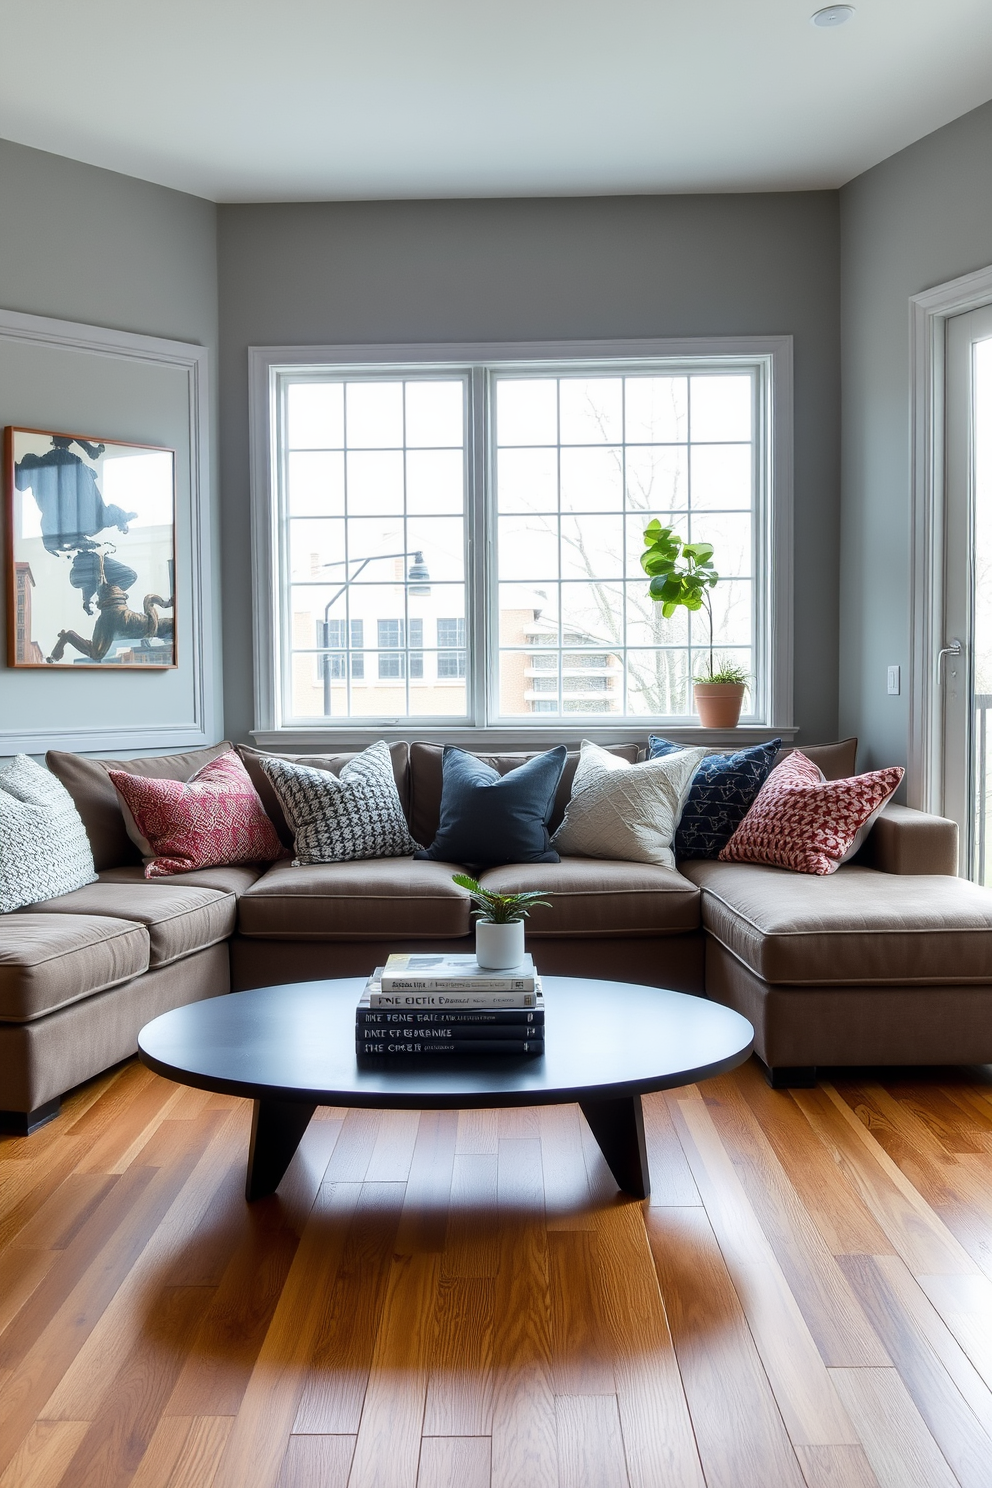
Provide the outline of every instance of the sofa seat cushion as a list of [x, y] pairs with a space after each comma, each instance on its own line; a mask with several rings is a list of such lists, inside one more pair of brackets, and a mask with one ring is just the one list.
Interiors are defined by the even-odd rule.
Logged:
[[296, 866], [284, 861], [273, 865], [240, 899], [238, 909], [239, 930], [243, 936], [293, 940], [418, 940], [467, 936], [470, 932], [470, 897], [452, 882], [452, 874], [461, 870], [459, 865], [401, 857]]
[[684, 863], [681, 871], [701, 887], [703, 927], [766, 983], [817, 986], [976, 983], [992, 983], [992, 893], [960, 879], [942, 876], [897, 876], [850, 864], [828, 877], [809, 876], [774, 867], [698, 861]]
[[149, 936], [145, 927], [128, 920], [94, 915], [21, 913], [0, 917], [0, 1021], [24, 1023], [144, 973], [149, 967]]
[[[259, 879], [264, 869], [261, 865], [238, 864], [211, 867], [189, 871], [169, 876], [168, 886], [186, 886], [216, 890], [224, 894], [232, 893], [239, 896]], [[145, 879], [143, 867], [138, 864], [103, 870], [99, 875], [100, 882], [145, 886], [149, 881]]]
[[237, 901], [234, 894], [201, 887], [178, 886], [171, 882], [127, 884], [100, 881], [69, 894], [29, 906], [30, 912], [39, 915], [103, 915], [136, 923], [146, 927], [150, 948], [149, 964], [152, 968], [166, 965], [229, 937], [234, 931]]
[[549, 909], [536, 908], [527, 919], [527, 938], [569, 938], [690, 933], [700, 926], [699, 890], [676, 870], [651, 864], [564, 855], [558, 864], [526, 864], [492, 868], [481, 874], [480, 883], [487, 889], [501, 893], [547, 891], [551, 897]]

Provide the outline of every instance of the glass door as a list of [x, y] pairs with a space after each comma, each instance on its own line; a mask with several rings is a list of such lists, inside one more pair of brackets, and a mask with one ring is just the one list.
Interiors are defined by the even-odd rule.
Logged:
[[958, 821], [961, 831], [961, 872], [978, 882], [992, 884], [992, 488], [992, 306], [949, 318], [947, 323], [946, 378], [944, 569], [943, 631], [935, 660], [938, 705], [942, 708], [942, 795], [944, 813]]

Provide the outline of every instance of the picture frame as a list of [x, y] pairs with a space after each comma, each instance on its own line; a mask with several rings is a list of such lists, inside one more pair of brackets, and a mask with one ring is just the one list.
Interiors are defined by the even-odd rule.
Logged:
[[7, 658], [10, 668], [164, 670], [176, 667], [176, 452], [172, 448], [8, 425], [4, 435], [7, 549]]

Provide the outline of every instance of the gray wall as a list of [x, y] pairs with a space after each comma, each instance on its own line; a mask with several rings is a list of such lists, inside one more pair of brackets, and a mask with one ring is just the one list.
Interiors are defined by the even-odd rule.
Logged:
[[[0, 140], [0, 308], [197, 343], [217, 350], [216, 208], [212, 203], [43, 152]], [[57, 387], [36, 368], [40, 354], [25, 352], [23, 379], [10, 367], [4, 380], [0, 422], [53, 427], [47, 420], [71, 417], [73, 386], [78, 387], [77, 418], [86, 421], [82, 432], [168, 443], [156, 430], [175, 427], [179, 411], [163, 404], [174, 393], [153, 376], [115, 392], [108, 365], [101, 399], [100, 378], [82, 357], [74, 373], [62, 354]], [[11, 673], [0, 661], [0, 716], [16, 712], [18, 729], [48, 726], [63, 708], [67, 726], [100, 724], [101, 705], [95, 692], [90, 703], [85, 687], [74, 686], [70, 704], [62, 683], [81, 684], [84, 679], [37, 673]], [[133, 719], [146, 712], [149, 685], [160, 684], [154, 700], [169, 715], [168, 689], [172, 685], [178, 709], [188, 701], [169, 673], [150, 677], [125, 673], [92, 681], [113, 684], [116, 708]], [[46, 405], [46, 379], [51, 406]]]
[[767, 195], [223, 206], [219, 209], [219, 274], [221, 290], [221, 425], [223, 484], [225, 718], [228, 735], [243, 739], [253, 722], [251, 683], [251, 596], [245, 582], [250, 556], [247, 414], [247, 349], [248, 345], [774, 334], [795, 336], [796, 552], [796, 718], [807, 741], [836, 737], [839, 381], [838, 222], [836, 192]]
[[[864, 740], [860, 760], [864, 766], [906, 763], [909, 737], [908, 672], [910, 637], [910, 435], [909, 298], [914, 294], [992, 263], [992, 107], [989, 103], [895, 155], [844, 187], [840, 195], [842, 311], [843, 458], [840, 727]], [[886, 696], [886, 666], [896, 663], [903, 667], [903, 691], [899, 697]]]

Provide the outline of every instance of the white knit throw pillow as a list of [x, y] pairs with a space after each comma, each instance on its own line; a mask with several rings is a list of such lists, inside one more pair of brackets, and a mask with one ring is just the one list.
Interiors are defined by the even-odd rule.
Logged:
[[675, 868], [673, 840], [695, 773], [707, 751], [702, 748], [688, 748], [634, 765], [584, 740], [565, 816], [551, 843], [561, 854], [648, 863]]
[[0, 776], [0, 913], [5, 913], [73, 891], [96, 880], [90, 842], [71, 796], [57, 778], [25, 754], [19, 754]]

